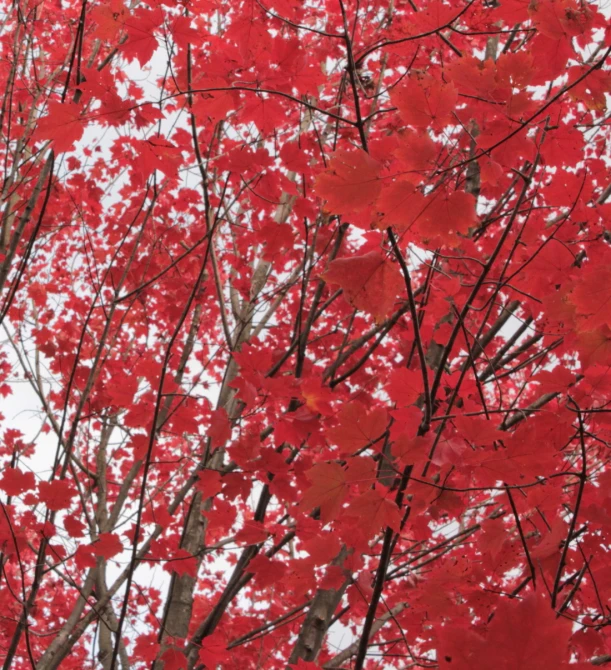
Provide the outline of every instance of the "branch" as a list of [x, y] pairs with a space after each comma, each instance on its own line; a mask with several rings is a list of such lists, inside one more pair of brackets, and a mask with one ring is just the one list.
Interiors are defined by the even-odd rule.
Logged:
[[[371, 628], [369, 639], [379, 632], [387, 623], [410, 605], [406, 602], [399, 603], [376, 619]], [[340, 667], [344, 662], [348, 660], [358, 651], [359, 641], [357, 640], [334, 657], [323, 666], [325, 670]]]

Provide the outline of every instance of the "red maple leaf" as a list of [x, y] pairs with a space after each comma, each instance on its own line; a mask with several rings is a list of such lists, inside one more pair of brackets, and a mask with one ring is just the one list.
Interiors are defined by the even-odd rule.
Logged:
[[417, 129], [432, 128], [438, 130], [455, 120], [453, 115], [458, 99], [458, 93], [453, 84], [445, 84], [437, 79], [429, 78], [418, 79], [410, 78], [407, 83], [394, 89], [391, 95], [392, 102], [399, 110], [402, 117], [406, 123]]
[[326, 271], [322, 276], [327, 282], [338, 285], [342, 288], [347, 299], [355, 308], [363, 310], [373, 315], [378, 320], [382, 320], [392, 311], [403, 285], [403, 279], [397, 266], [384, 255], [376, 250], [362, 256], [354, 256], [333, 260], [329, 265]]
[[319, 175], [316, 181], [316, 194], [325, 200], [327, 209], [332, 212], [345, 214], [362, 210], [370, 206], [379, 194], [382, 184], [379, 178], [381, 165], [362, 150], [338, 150], [332, 157], [327, 170]]
[[73, 487], [68, 481], [62, 480], [54, 480], [50, 482], [41, 481], [38, 485], [39, 496], [41, 501], [46, 504], [49, 510], [57, 511], [69, 508], [71, 504], [72, 500], [76, 493]]
[[100, 556], [108, 560], [112, 558], [123, 551], [123, 546], [118, 535], [113, 533], [104, 533], [99, 536], [97, 541], [91, 545], [93, 553], [97, 556]]
[[48, 114], [40, 120], [33, 135], [33, 141], [50, 140], [56, 153], [63, 153], [73, 149], [75, 143], [81, 139], [84, 133], [85, 121], [81, 116], [82, 108], [76, 103], [51, 101], [47, 107]]
[[611, 278], [611, 269], [605, 266], [599, 267], [588, 264], [576, 283], [570, 296], [570, 300], [575, 306], [577, 313], [583, 316], [580, 330], [591, 331], [604, 325], [611, 326], [611, 290], [610, 286]]
[[327, 523], [338, 516], [348, 492], [348, 487], [345, 470], [337, 463], [320, 463], [307, 471], [306, 475], [311, 484], [310, 488], [306, 490], [301, 499], [299, 506], [306, 510], [310, 510], [316, 507], [320, 507], [320, 516], [323, 523]]
[[342, 453], [354, 453], [369, 446], [373, 446], [374, 442], [380, 440], [388, 426], [388, 417], [385, 408], [375, 408], [368, 412], [364, 406], [357, 402], [344, 404], [339, 414], [339, 425], [328, 430], [326, 435], [330, 441], [338, 445]]
[[345, 514], [367, 537], [371, 537], [376, 533], [388, 527], [392, 528], [395, 532], [399, 532], [401, 524], [401, 514], [393, 499], [382, 494], [376, 489], [370, 489], [353, 500], [348, 507]]
[[[451, 627], [439, 629], [440, 645], [439, 660], [442, 670], [471, 670], [475, 668], [483, 670], [552, 670], [569, 667], [570, 654], [567, 646], [557, 643], [570, 635], [571, 621], [556, 617], [547, 599], [533, 592], [522, 600], [502, 600], [497, 609], [485, 637], [470, 636], [465, 630], [455, 631]], [[516, 639], [520, 639], [520, 644], [516, 644]]]
[[7, 467], [4, 471], [0, 480], [0, 488], [9, 496], [17, 496], [34, 488], [36, 484], [35, 477], [32, 472], [24, 472], [18, 468]]
[[199, 653], [199, 660], [207, 668], [211, 670], [224, 662], [226, 657], [226, 642], [221, 633], [216, 632], [204, 638]]
[[415, 404], [423, 392], [424, 386], [421, 370], [410, 370], [406, 368], [399, 368], [392, 372], [386, 385], [386, 389], [392, 401], [400, 407], [404, 407]]

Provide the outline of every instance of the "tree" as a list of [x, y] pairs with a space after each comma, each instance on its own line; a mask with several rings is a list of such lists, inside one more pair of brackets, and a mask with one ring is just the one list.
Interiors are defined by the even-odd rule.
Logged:
[[430, 668], [461, 670], [586, 668], [611, 662], [610, 476], [611, 328], [609, 25], [602, 6], [573, 0], [397, 0], [381, 2], [247, 0], [158, 2], [16, 0], [2, 3], [1, 77], [0, 390], [0, 494], [0, 656], [5, 668], [295, 669]]

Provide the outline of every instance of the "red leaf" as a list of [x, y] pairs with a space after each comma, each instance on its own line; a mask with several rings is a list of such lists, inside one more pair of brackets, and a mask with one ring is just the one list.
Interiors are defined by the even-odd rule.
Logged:
[[320, 518], [325, 524], [337, 517], [348, 492], [348, 488], [345, 471], [341, 466], [335, 463], [319, 463], [305, 473], [312, 485], [302, 496], [300, 506], [306, 510], [310, 510], [316, 507], [320, 507]]
[[188, 666], [187, 659], [184, 653], [174, 648], [169, 648], [161, 655], [161, 659], [163, 662], [163, 666], [164, 670], [185, 670]]
[[69, 508], [72, 500], [75, 494], [74, 490], [70, 483], [64, 480], [54, 480], [51, 482], [39, 482], [38, 486], [40, 501], [46, 504], [48, 510], [57, 511]]
[[399, 368], [392, 372], [386, 385], [386, 390], [392, 400], [399, 407], [405, 407], [414, 404], [422, 394], [424, 389], [422, 373], [418, 370], [410, 370], [406, 368]]
[[204, 638], [202, 645], [199, 651], [199, 660], [204, 666], [210, 670], [214, 670], [219, 665], [224, 663], [226, 656], [226, 643], [222, 633], [215, 632]]
[[405, 122], [417, 129], [433, 128], [439, 130], [448, 124], [455, 121], [453, 114], [458, 100], [458, 94], [453, 84], [445, 84], [433, 78], [425, 78], [421, 79], [411, 78], [405, 85], [395, 88], [391, 94], [392, 103], [396, 106]]
[[558, 40], [583, 34], [591, 30], [593, 23], [593, 14], [587, 5], [580, 4], [574, 0], [535, 0], [529, 4], [529, 14], [540, 32], [554, 40]]
[[164, 569], [169, 572], [173, 572], [179, 575], [188, 575], [192, 577], [196, 577], [197, 571], [197, 563], [195, 557], [193, 556], [186, 550], [181, 548], [176, 551], [173, 557], [164, 564]]
[[220, 492], [222, 488], [221, 475], [219, 471], [206, 469], [197, 473], [198, 479], [196, 483], [196, 488], [204, 494], [206, 499], [212, 498]]
[[33, 472], [24, 472], [17, 468], [7, 467], [4, 470], [0, 484], [0, 488], [9, 496], [17, 496], [34, 488], [36, 484], [35, 478]]
[[401, 179], [384, 186], [376, 204], [378, 215], [377, 227], [384, 230], [389, 226], [395, 227], [398, 231], [403, 232], [410, 230], [416, 224], [425, 219], [428, 201], [416, 186], [406, 179]]
[[111, 533], [104, 533], [99, 536], [97, 541], [91, 545], [93, 553], [97, 556], [103, 557], [108, 560], [112, 558], [123, 551], [123, 546], [118, 535]]
[[153, 10], [151, 10], [141, 7], [134, 12], [132, 17], [126, 24], [127, 28], [128, 40], [121, 47], [121, 51], [125, 54], [128, 59], [137, 59], [141, 67], [144, 67], [151, 59], [158, 46], [158, 41], [154, 33], [163, 21], [164, 16], [159, 7]]
[[[424, 436], [409, 436], [404, 433], [398, 436], [393, 443], [391, 450], [393, 455], [400, 460], [404, 466], [420, 464], [424, 464], [428, 459], [432, 444], [431, 440]], [[419, 465], [416, 469], [420, 469]]]
[[475, 200], [472, 195], [460, 191], [446, 192], [441, 188], [426, 197], [411, 183], [403, 178], [384, 188], [376, 205], [378, 213], [377, 227], [383, 229], [389, 226], [395, 227], [399, 232], [406, 233], [410, 231], [425, 243], [434, 242], [447, 244], [455, 240], [457, 234], [466, 234], [476, 221]]
[[352, 518], [358, 523], [359, 529], [366, 533], [368, 537], [372, 537], [376, 533], [390, 526], [395, 532], [399, 532], [401, 521], [401, 515], [397, 506], [392, 497], [388, 498], [380, 494], [377, 489], [371, 489], [366, 492], [351, 502], [346, 512], [346, 516]]
[[78, 519], [73, 515], [67, 515], [64, 519], [64, 527], [68, 533], [69, 536], [73, 538], [78, 538], [83, 537], [86, 529], [86, 526]]
[[294, 670], [322, 670], [321, 666], [320, 666], [313, 662], [305, 661], [303, 659], [299, 659], [296, 664], [292, 664], [288, 667]]
[[576, 380], [576, 373], [568, 369], [561, 365], [557, 365], [553, 370], [543, 370], [539, 372], [533, 377], [533, 381], [538, 382], [541, 393], [545, 394], [550, 393], [558, 393], [567, 390]]
[[322, 276], [325, 281], [341, 286], [348, 301], [356, 308], [370, 313], [379, 321], [383, 320], [393, 309], [397, 298], [403, 286], [403, 281], [398, 267], [385, 256], [376, 250], [365, 255], [338, 259], [331, 262], [327, 270]]
[[380, 167], [379, 163], [362, 150], [356, 150], [350, 151], [341, 149], [335, 152], [326, 171], [319, 175], [316, 181], [316, 194], [327, 201], [327, 209], [334, 213], [343, 214], [360, 211], [370, 206], [375, 200], [380, 192], [381, 184], [379, 179]]
[[300, 386], [300, 390], [303, 397], [309, 410], [313, 412], [327, 415], [333, 412], [330, 403], [334, 396], [331, 390], [323, 384], [322, 378], [314, 377], [310, 377], [302, 382]]
[[485, 638], [466, 635], [464, 629], [459, 632], [444, 628], [440, 630], [440, 651], [439, 656], [440, 670], [519, 670], [554, 670], [573, 667], [568, 664], [570, 657], [568, 641], [571, 634], [571, 621], [556, 617], [547, 598], [531, 592], [526, 598], [519, 600], [502, 599], [490, 624]]
[[327, 430], [328, 439], [339, 446], [341, 453], [353, 453], [371, 445], [374, 441], [379, 440], [386, 430], [388, 425], [388, 417], [385, 408], [375, 408], [368, 412], [364, 406], [357, 402], [351, 402], [342, 406], [339, 415], [339, 426]]
[[606, 325], [594, 330], [590, 330], [578, 333], [577, 342], [582, 366], [584, 370], [593, 365], [598, 364], [608, 365], [611, 361], [611, 328]]
[[156, 659], [160, 646], [159, 642], [157, 640], [157, 636], [153, 634], [145, 634], [137, 636], [134, 652], [135, 659], [147, 663], [151, 663]]
[[419, 234], [424, 241], [431, 240], [441, 243], [451, 243], [457, 234], [466, 234], [476, 221], [475, 198], [470, 194], [462, 191], [446, 192], [440, 190], [427, 197], [427, 203], [425, 214], [418, 223]]
[[79, 570], [84, 571], [90, 568], [95, 568], [97, 564], [94, 553], [93, 552], [91, 546], [80, 545], [77, 549], [74, 558], [77, 566]]
[[268, 538], [269, 534], [265, 528], [263, 523], [255, 521], [246, 521], [243, 526], [238, 532], [235, 537], [236, 543], [247, 545], [254, 545], [263, 542]]
[[174, 20], [171, 28], [172, 36], [179, 47], [186, 50], [191, 42], [194, 44], [198, 41], [199, 33], [195, 29], [191, 27], [191, 19], [187, 16], [177, 16]]
[[249, 562], [247, 568], [248, 572], [253, 573], [256, 577], [257, 581], [261, 588], [265, 588], [277, 582], [283, 575], [286, 570], [286, 564], [277, 560], [273, 560], [264, 555], [259, 554]]
[[224, 446], [231, 436], [231, 426], [225, 408], [218, 408], [211, 413], [210, 426], [206, 434], [211, 438], [214, 449], [216, 448]]
[[53, 148], [56, 153], [61, 153], [69, 151], [74, 148], [74, 144], [84, 135], [84, 122], [81, 118], [81, 107], [76, 103], [68, 102], [64, 103], [53, 101], [48, 104], [48, 115], [38, 122], [33, 138], [35, 141], [44, 140], [52, 140]]
[[571, 302], [575, 305], [577, 313], [584, 317], [581, 328], [587, 331], [591, 331], [604, 325], [611, 326], [611, 271], [609, 267], [588, 264], [579, 278], [570, 296]]

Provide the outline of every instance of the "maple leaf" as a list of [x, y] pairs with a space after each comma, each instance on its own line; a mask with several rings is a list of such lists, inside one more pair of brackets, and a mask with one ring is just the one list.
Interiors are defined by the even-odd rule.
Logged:
[[87, 569], [92, 569], [96, 567], [97, 563], [96, 559], [91, 547], [89, 546], [80, 545], [77, 550], [74, 556], [74, 559], [78, 569], [83, 571]]
[[[465, 631], [448, 634], [443, 628], [440, 632], [441, 650], [439, 654], [440, 667], [444, 670], [471, 670], [475, 668], [483, 670], [531, 670], [535, 668], [543, 670], [551, 670], [569, 667], [570, 652], [567, 643], [571, 633], [571, 622], [565, 619], [556, 617], [547, 600], [535, 592], [520, 600], [502, 600], [495, 613], [485, 638], [465, 635]], [[516, 639], [520, 639], [520, 644], [516, 644]]]
[[541, 393], [559, 393], [573, 385], [576, 380], [576, 374], [562, 365], [558, 365], [552, 370], [543, 370], [539, 372], [533, 377], [533, 381], [539, 382]]
[[145, 662], [150, 663], [154, 661], [161, 645], [159, 643], [156, 636], [152, 634], [145, 634], [137, 636], [134, 652], [136, 658]]
[[393, 309], [399, 293], [403, 286], [403, 281], [398, 267], [380, 252], [373, 251], [361, 256], [355, 256], [333, 260], [322, 277], [327, 282], [341, 286], [348, 301], [356, 308], [370, 313], [379, 321], [383, 320]]
[[458, 98], [458, 92], [452, 84], [445, 84], [434, 78], [410, 78], [405, 85], [393, 89], [391, 96], [392, 103], [397, 107], [404, 121], [416, 129], [433, 128], [439, 130], [454, 120], [453, 115]]
[[75, 493], [74, 489], [69, 482], [62, 480], [54, 480], [50, 482], [41, 481], [38, 485], [39, 495], [41, 502], [45, 503], [49, 510], [56, 511], [69, 508]]
[[73, 515], [67, 515], [64, 519], [64, 527], [68, 533], [70, 537], [75, 538], [83, 537], [85, 533], [86, 527], [82, 522]]
[[410, 370], [406, 368], [400, 368], [393, 371], [390, 376], [385, 388], [391, 400], [400, 407], [405, 407], [414, 404], [422, 394], [424, 389], [422, 373], [418, 370]]
[[317, 195], [327, 201], [327, 209], [335, 213], [342, 214], [359, 211], [371, 206], [379, 194], [381, 187], [381, 182], [379, 178], [381, 165], [362, 150], [346, 150], [342, 149], [335, 152], [330, 160], [328, 169], [319, 175], [316, 181], [315, 191]]
[[391, 225], [401, 232], [407, 232], [426, 215], [428, 201], [416, 186], [406, 179], [400, 179], [384, 187], [376, 203], [376, 209], [378, 213], [377, 228], [384, 229]]
[[334, 397], [331, 389], [324, 385], [322, 379], [316, 377], [312, 377], [303, 381], [300, 386], [300, 392], [305, 401], [307, 408], [313, 412], [328, 415], [333, 413], [330, 402]]
[[226, 410], [221, 407], [212, 412], [210, 420], [210, 426], [208, 429], [207, 434], [211, 439], [214, 448], [222, 447], [231, 438], [231, 427]]
[[480, 483], [491, 485], [499, 481], [512, 485], [518, 485], [526, 479], [532, 481], [538, 476], [544, 476], [555, 469], [555, 452], [549, 448], [543, 449], [532, 439], [522, 441], [515, 440], [504, 448], [493, 449], [489, 448], [463, 453], [460, 460], [457, 464], [460, 467], [473, 467], [475, 475]]
[[474, 445], [480, 446], [487, 445], [493, 445], [494, 441], [500, 439], [504, 436], [496, 427], [492, 421], [488, 420], [484, 417], [471, 417], [462, 415], [456, 417], [453, 422], [458, 431], [459, 437]]
[[402, 233], [410, 231], [418, 235], [423, 242], [435, 241], [444, 244], [450, 243], [457, 234], [466, 234], [476, 221], [475, 202], [473, 196], [467, 193], [455, 191], [449, 193], [439, 190], [425, 197], [408, 179], [401, 179], [384, 188], [376, 204], [378, 212], [377, 228], [392, 226]]
[[304, 492], [299, 505], [306, 510], [310, 510], [316, 507], [320, 507], [320, 518], [325, 524], [337, 517], [348, 492], [348, 488], [345, 470], [338, 463], [319, 463], [305, 473], [312, 486]]
[[222, 488], [221, 473], [215, 470], [206, 469], [197, 473], [198, 479], [196, 483], [196, 488], [202, 492], [207, 498], [212, 498], [220, 492]]
[[99, 536], [97, 541], [91, 545], [93, 553], [97, 556], [100, 556], [108, 560], [112, 558], [123, 551], [123, 546], [119, 537], [119, 536], [113, 533], [104, 533]]
[[81, 108], [77, 103], [69, 102], [63, 103], [52, 100], [47, 107], [48, 115], [39, 121], [33, 136], [33, 141], [46, 140], [51, 140], [53, 148], [57, 154], [69, 151], [74, 148], [74, 144], [81, 139], [84, 133], [84, 122], [81, 116]]
[[113, 403], [120, 407], [127, 407], [131, 404], [138, 389], [138, 379], [135, 377], [125, 379], [121, 384], [109, 385], [108, 394]]
[[338, 555], [341, 550], [341, 545], [338, 538], [332, 533], [321, 533], [320, 535], [304, 542], [302, 547], [309, 555], [315, 565], [324, 565], [328, 563]]
[[109, 40], [114, 38], [122, 27], [129, 15], [128, 11], [121, 0], [111, 0], [108, 3], [96, 5], [91, 12], [91, 18], [96, 25], [94, 35], [100, 39], [105, 40]]
[[575, 66], [568, 69], [569, 81], [575, 85], [570, 92], [571, 97], [585, 104], [588, 109], [602, 111], [607, 108], [606, 101], [606, 90], [608, 77], [605, 72], [594, 72], [580, 80], [580, 76], [586, 74], [583, 66]]
[[575, 305], [577, 313], [584, 317], [581, 330], [591, 331], [604, 325], [611, 326], [611, 281], [611, 270], [607, 267], [595, 267], [589, 266], [579, 278], [570, 296], [571, 302]]
[[383, 495], [376, 489], [370, 489], [364, 493], [350, 503], [345, 513], [346, 517], [352, 518], [358, 523], [360, 530], [366, 533], [368, 537], [372, 537], [374, 534], [387, 527], [391, 527], [395, 532], [399, 532], [401, 524], [401, 517], [400, 512], [395, 502]]
[[369, 489], [371, 485], [376, 479], [376, 473], [375, 462], [368, 456], [358, 456], [346, 459], [347, 468], [347, 472], [346, 476], [347, 480], [350, 484], [356, 484], [359, 490]]
[[187, 659], [183, 652], [174, 648], [169, 648], [160, 656], [163, 663], [164, 670], [185, 670], [188, 666]]
[[212, 670], [224, 662], [226, 655], [226, 643], [222, 634], [218, 632], [215, 632], [204, 638], [202, 645], [199, 651], [199, 660], [207, 668]]
[[578, 349], [582, 365], [584, 370], [593, 365], [598, 364], [609, 364], [611, 361], [611, 328], [605, 325], [597, 329], [579, 332], [577, 336]]
[[121, 47], [121, 51], [125, 54], [128, 59], [137, 59], [141, 67], [147, 64], [151, 59], [158, 45], [157, 39], [154, 33], [161, 24], [164, 17], [160, 7], [152, 10], [141, 7], [135, 11], [130, 19], [126, 24], [128, 39]]
[[374, 408], [368, 413], [364, 406], [357, 402], [343, 404], [339, 414], [339, 425], [326, 431], [328, 439], [339, 446], [341, 453], [354, 453], [369, 446], [381, 438], [387, 428], [388, 420], [387, 411], [383, 408]]
[[156, 107], [151, 104], [145, 104], [138, 107], [134, 112], [134, 118], [137, 129], [141, 129], [163, 119], [163, 113]]
[[535, 0], [529, 4], [529, 13], [538, 29], [546, 36], [559, 41], [567, 36], [576, 36], [591, 30], [593, 21], [593, 15], [587, 6], [580, 5], [574, 0]]
[[425, 214], [418, 222], [418, 229], [422, 240], [435, 240], [441, 243], [451, 243], [457, 234], [466, 234], [476, 221], [475, 200], [473, 195], [460, 191], [456, 191], [449, 193], [440, 190], [428, 196]]
[[35, 477], [32, 472], [24, 472], [17, 468], [7, 467], [4, 471], [0, 480], [0, 488], [9, 496], [17, 496], [34, 488], [36, 484]]
[[503, 550], [508, 540], [508, 535], [506, 529], [503, 524], [498, 522], [486, 523], [483, 527], [480, 542], [481, 552], [489, 555], [495, 563], [499, 555]]
[[310, 159], [302, 146], [296, 142], [287, 142], [289, 143], [284, 143], [280, 150], [280, 157], [289, 170], [302, 173], [309, 170]]
[[191, 27], [191, 19], [187, 16], [177, 16], [173, 22], [171, 29], [172, 36], [177, 45], [182, 49], [187, 49], [190, 43], [197, 43], [199, 36], [198, 31]]
[[286, 566], [283, 562], [271, 559], [264, 555], [259, 554], [248, 563], [248, 571], [256, 576], [257, 581], [262, 589], [277, 583], [280, 578], [281, 579], [286, 571]]
[[432, 442], [429, 438], [422, 436], [410, 436], [404, 432], [395, 438], [391, 448], [392, 454], [401, 461], [404, 466], [413, 465], [420, 463], [426, 463], [432, 446]]
[[254, 545], [263, 542], [268, 538], [269, 534], [265, 528], [263, 523], [255, 521], [247, 521], [238, 532], [235, 537], [236, 542], [247, 545]]
[[438, 652], [437, 652], [439, 667], [445, 670], [471, 670], [476, 667], [478, 650], [484, 643], [483, 638], [467, 628], [463, 628], [448, 625], [439, 630], [437, 635], [438, 641]]
[[546, 164], [553, 166], [561, 166], [568, 161], [572, 163], [579, 163], [583, 155], [583, 137], [579, 130], [568, 126], [564, 126], [555, 131], [543, 153]]
[[299, 659], [296, 664], [288, 665], [293, 670], [322, 670], [321, 666], [320, 666], [313, 662], [307, 661], [302, 660], [304, 659]]
[[417, 132], [407, 129], [399, 134], [399, 143], [394, 152], [394, 156], [399, 162], [402, 168], [409, 172], [425, 172], [433, 167], [438, 156], [440, 148], [431, 138], [427, 132]]
[[197, 563], [195, 557], [183, 548], [180, 548], [175, 551], [173, 557], [164, 564], [164, 570], [175, 573], [178, 575], [188, 575], [192, 577], [196, 577], [197, 571]]
[[147, 177], [156, 169], [171, 177], [178, 169], [179, 161], [179, 151], [177, 147], [157, 137], [144, 141], [134, 141], [133, 144], [135, 152], [135, 164], [141, 175]]

